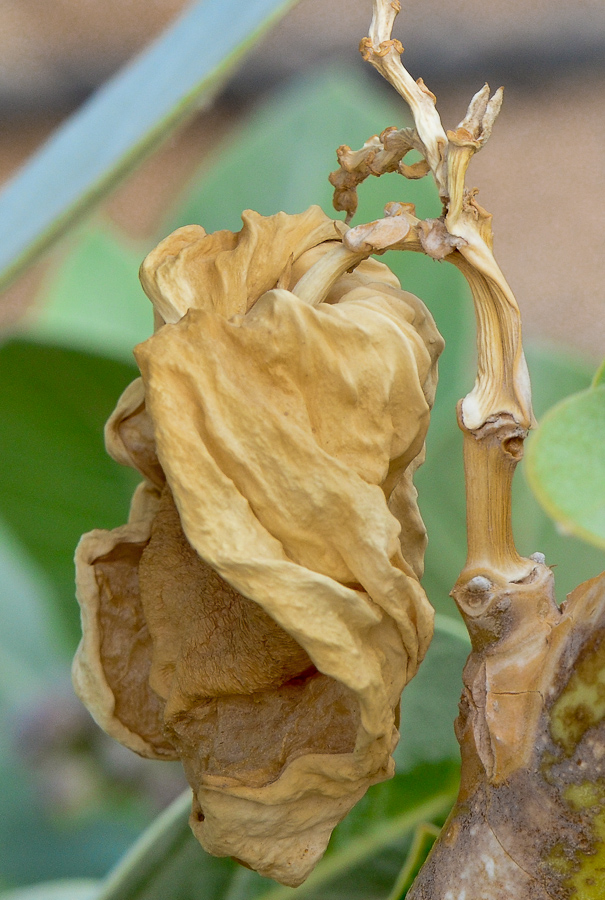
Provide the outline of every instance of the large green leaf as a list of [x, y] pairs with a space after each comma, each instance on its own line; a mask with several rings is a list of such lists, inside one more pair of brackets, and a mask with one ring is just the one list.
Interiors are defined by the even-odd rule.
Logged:
[[60, 670], [60, 657], [56, 650], [59, 637], [50, 612], [55, 602], [52, 588], [40, 567], [36, 565], [5, 524], [0, 519], [0, 713], [13, 704], [39, 692], [50, 676], [55, 678]]
[[605, 358], [598, 369], [593, 378], [592, 385], [593, 387], [597, 387], [605, 383]]
[[[266, 104], [240, 129], [233, 132], [216, 154], [217, 163], [185, 192], [182, 203], [167, 220], [165, 232], [182, 225], [199, 221], [208, 232], [223, 228], [241, 229], [241, 210], [251, 208], [266, 216], [281, 210], [290, 213], [300, 212], [312, 204], [319, 204], [329, 215], [332, 211], [332, 189], [327, 176], [337, 166], [336, 149], [342, 142], [358, 148], [374, 133], [390, 124], [402, 126], [410, 120], [404, 101], [394, 102], [386, 93], [380, 92], [352, 69], [323, 69], [311, 78], [296, 83]], [[399, 176], [387, 176], [367, 183], [360, 190], [360, 205], [355, 221], [366, 221], [382, 214], [384, 204], [405, 194], [406, 199], [417, 204], [422, 215], [439, 215], [440, 206], [436, 190], [429, 178], [409, 183]]]
[[101, 354], [133, 365], [133, 347], [150, 335], [153, 327], [152, 307], [139, 282], [138, 271], [144, 252], [116, 230], [102, 225], [88, 225], [76, 234], [69, 252], [56, 268], [40, 298], [40, 302], [19, 325], [19, 332], [29, 340]]
[[0, 348], [0, 417], [3, 425], [0, 431], [0, 495], [2, 499], [2, 514], [7, 524], [46, 575], [56, 597], [55, 620], [65, 638], [65, 647], [71, 652], [79, 636], [79, 615], [74, 596], [73, 554], [80, 534], [96, 527], [112, 528], [125, 523], [130, 494], [137, 479], [131, 471], [118, 466], [105, 454], [103, 443], [103, 426], [119, 395], [136, 373], [132, 367], [91, 355], [23, 342], [12, 342]]
[[68, 880], [40, 884], [33, 887], [0, 893], [0, 900], [96, 900], [99, 888], [98, 882], [89, 880]]
[[605, 548], [605, 385], [598, 380], [595, 385], [568, 398], [553, 407], [543, 420], [528, 449], [527, 474], [536, 495], [547, 512], [564, 529], [583, 538], [594, 545]]
[[242, 55], [269, 25], [294, 4], [295, 0], [202, 0], [185, 12], [177, 22], [143, 54], [104, 86], [59, 129], [4, 190], [0, 196], [0, 288], [4, 286], [105, 195], [172, 131], [198, 108], [202, 97], [217, 89]]

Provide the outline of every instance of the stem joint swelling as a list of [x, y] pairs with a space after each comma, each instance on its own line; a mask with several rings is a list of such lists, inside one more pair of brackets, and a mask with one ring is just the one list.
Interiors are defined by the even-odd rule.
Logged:
[[464, 436], [464, 460], [466, 487], [468, 550], [466, 564], [453, 591], [477, 577], [486, 577], [501, 588], [512, 582], [517, 583], [527, 577], [535, 566], [535, 561], [521, 557], [515, 548], [512, 529], [511, 491], [514, 471], [523, 454], [523, 445], [528, 429], [516, 422], [512, 414], [504, 412], [490, 417], [478, 428], [470, 429], [465, 426], [461, 401], [458, 405], [458, 422]]

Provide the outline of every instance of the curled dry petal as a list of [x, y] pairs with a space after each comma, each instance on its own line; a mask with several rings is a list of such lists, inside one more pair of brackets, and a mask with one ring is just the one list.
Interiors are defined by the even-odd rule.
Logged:
[[[192, 828], [204, 847], [217, 855], [232, 855], [261, 872], [293, 886], [301, 882], [322, 855], [332, 830], [370, 785], [392, 775], [400, 692], [419, 666], [432, 634], [432, 610], [419, 584], [426, 538], [411, 477], [422, 458], [442, 341], [426, 308], [379, 262], [364, 259], [354, 271], [343, 271], [342, 228], [315, 207], [300, 215], [264, 218], [247, 211], [242, 232], [207, 235], [197, 227], [181, 229], [164, 241], [143, 263], [142, 280], [165, 324], [135, 350], [142, 377], [126, 390], [107, 426], [107, 448], [117, 460], [138, 469], [146, 480], [136, 496], [128, 526], [84, 535], [78, 551], [78, 591], [85, 634], [73, 668], [77, 691], [104, 729], [137, 752], [159, 758], [180, 757], [193, 790]], [[306, 296], [311, 284], [320, 285], [324, 302], [315, 307]]]

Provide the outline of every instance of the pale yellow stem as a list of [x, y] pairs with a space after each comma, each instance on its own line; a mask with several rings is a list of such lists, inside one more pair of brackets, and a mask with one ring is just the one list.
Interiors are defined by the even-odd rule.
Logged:
[[317, 306], [324, 300], [339, 277], [349, 270], [353, 269], [364, 259], [368, 258], [372, 252], [372, 248], [360, 250], [352, 250], [339, 243], [335, 248], [325, 253], [299, 280], [291, 292], [309, 305]]

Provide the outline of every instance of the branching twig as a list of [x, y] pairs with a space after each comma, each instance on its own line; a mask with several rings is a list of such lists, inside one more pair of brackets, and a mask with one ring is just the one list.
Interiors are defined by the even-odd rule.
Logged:
[[408, 166], [404, 161], [404, 157], [413, 149], [423, 152], [423, 147], [415, 130], [410, 128], [398, 130], [393, 126], [384, 130], [379, 136], [375, 135], [370, 138], [359, 151], [353, 151], [346, 145], [339, 146], [337, 153], [340, 168], [329, 176], [330, 183], [335, 187], [333, 206], [339, 211], [347, 211], [346, 223], [350, 221], [357, 209], [357, 187], [370, 175], [379, 176], [383, 174], [397, 171], [410, 179], [423, 178], [431, 169], [424, 158]]
[[510, 517], [510, 490], [513, 471], [522, 454], [522, 443], [533, 422], [529, 380], [521, 343], [521, 324], [517, 302], [492, 253], [491, 217], [476, 201], [476, 191], [465, 188], [465, 174], [472, 157], [487, 142], [502, 102], [502, 88], [491, 97], [487, 84], [472, 99], [465, 117], [454, 131], [444, 132], [433, 95], [420, 79], [415, 82], [401, 63], [402, 44], [390, 36], [399, 7], [398, 0], [375, 0], [369, 36], [361, 41], [361, 53], [409, 103], [416, 127], [398, 132], [390, 130], [372, 138], [356, 153], [345, 147], [339, 150], [340, 171], [332, 174], [336, 208], [347, 209], [350, 218], [356, 206], [355, 188], [368, 175], [403, 170], [400, 163], [408, 149], [418, 149], [425, 159], [413, 169], [416, 177], [430, 168], [445, 207], [441, 219], [419, 221], [410, 204], [390, 204], [384, 219], [354, 228], [344, 238], [349, 250], [382, 252], [387, 249], [407, 249], [423, 252], [436, 259], [447, 259], [461, 270], [471, 286], [477, 319], [478, 368], [475, 386], [459, 405], [459, 423], [465, 435], [469, 552], [462, 582], [483, 573], [503, 584], [526, 577], [536, 564], [520, 557], [514, 547]]
[[[398, 249], [417, 251], [455, 264], [471, 286], [477, 319], [478, 370], [474, 389], [458, 404], [458, 420], [464, 436], [468, 547], [467, 562], [452, 593], [468, 629], [473, 647], [463, 673], [464, 688], [455, 729], [463, 758], [459, 798], [408, 896], [412, 900], [507, 898], [550, 900], [574, 897], [601, 897], [605, 842], [603, 835], [602, 749], [605, 739], [605, 706], [602, 689], [605, 679], [605, 573], [578, 587], [560, 609], [555, 602], [553, 576], [541, 552], [524, 559], [515, 550], [511, 524], [511, 488], [514, 471], [523, 451], [523, 441], [533, 421], [529, 380], [522, 351], [520, 315], [516, 300], [493, 256], [491, 217], [476, 201], [476, 191], [464, 187], [469, 162], [489, 137], [503, 98], [501, 88], [492, 98], [487, 85], [474, 96], [464, 119], [454, 131], [444, 132], [431, 94], [421, 82], [415, 83], [400, 63], [401, 45], [390, 36], [399, 0], [375, 0], [370, 36], [362, 41], [362, 53], [411, 105], [419, 148], [437, 183], [444, 206], [440, 219], [419, 220], [411, 203], [388, 203], [384, 218], [348, 230], [342, 244], [352, 254]], [[360, 152], [340, 154], [342, 176], [332, 178], [345, 208], [352, 210], [353, 191], [366, 175], [396, 170], [395, 157], [386, 156], [386, 141], [374, 138]]]
[[442, 201], [446, 204], [448, 197], [446, 162], [447, 138], [435, 106], [435, 97], [421, 79], [414, 81], [402, 64], [400, 58], [404, 48], [399, 41], [391, 38], [392, 29], [395, 19], [401, 8], [398, 0], [375, 0], [373, 17], [370, 25], [369, 36], [361, 40], [360, 49], [362, 55], [398, 92], [410, 106], [418, 135], [424, 149], [424, 155], [436, 181]]

